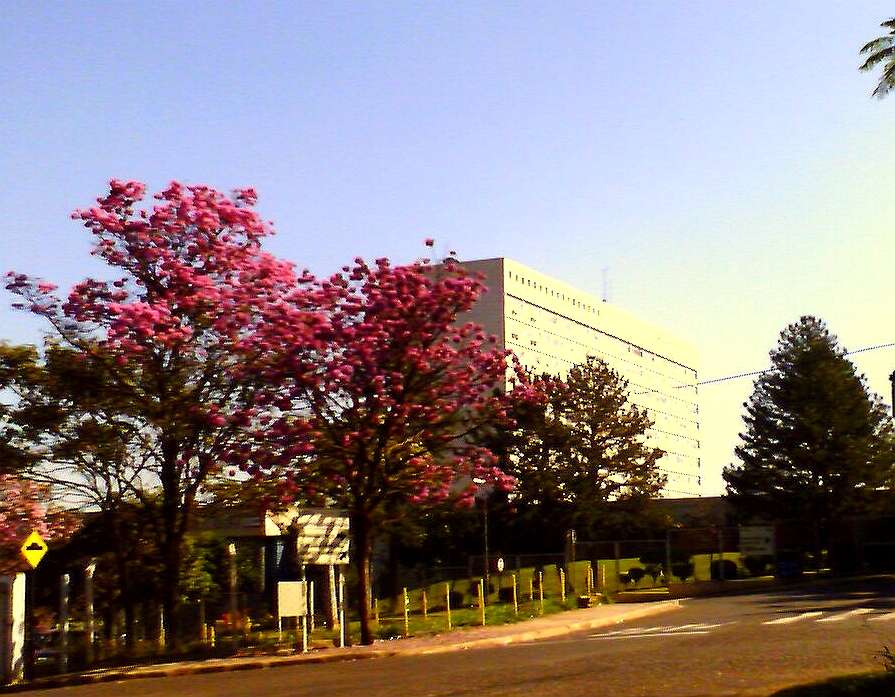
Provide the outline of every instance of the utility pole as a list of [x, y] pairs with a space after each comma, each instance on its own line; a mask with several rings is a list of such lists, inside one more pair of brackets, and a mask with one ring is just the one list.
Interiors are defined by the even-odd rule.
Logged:
[[889, 379], [892, 384], [891, 392], [892, 398], [892, 404], [893, 418], [895, 418], [895, 370], [890, 374]]

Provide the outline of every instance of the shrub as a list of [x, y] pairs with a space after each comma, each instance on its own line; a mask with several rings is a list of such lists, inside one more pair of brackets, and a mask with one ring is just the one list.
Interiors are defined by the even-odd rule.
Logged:
[[663, 566], [660, 564], [652, 563], [646, 565], [645, 573], [651, 577], [654, 585], [655, 585], [659, 577], [663, 571]]
[[640, 563], [647, 566], [657, 564], [663, 567], [666, 560], [666, 553], [664, 549], [660, 549], [656, 547], [646, 550], [639, 558]]
[[513, 587], [502, 587], [498, 589], [498, 602], [508, 604], [513, 602]]
[[677, 562], [672, 564], [672, 574], [683, 582], [694, 575], [695, 565], [690, 561], [686, 562]]
[[633, 582], [635, 586], [643, 579], [646, 574], [646, 572], [643, 568], [639, 567], [632, 567], [627, 572], [629, 579]]
[[711, 563], [710, 572], [712, 580], [718, 580], [723, 579], [728, 580], [737, 578], [738, 572], [737, 564], [734, 561], [727, 559], [716, 560]]
[[770, 558], [766, 556], [746, 556], [741, 558], [743, 564], [752, 576], [760, 576], [765, 575], [770, 562]]

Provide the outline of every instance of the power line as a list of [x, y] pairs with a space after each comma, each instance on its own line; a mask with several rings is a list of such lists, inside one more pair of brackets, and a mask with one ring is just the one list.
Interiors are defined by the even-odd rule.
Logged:
[[[672, 389], [682, 389], [691, 388], [738, 379], [760, 375], [770, 370], [765, 368], [764, 370], [754, 371], [700, 381], [694, 383], [675, 385]], [[867, 352], [884, 348], [895, 347], [895, 342], [858, 349], [851, 351], [845, 351], [844, 355], [850, 355]], [[659, 393], [658, 389], [648, 389], [632, 394], [639, 395], [654, 393]]]
[[[762, 370], [760, 371], [756, 371], [738, 374], [724, 377], [701, 381], [696, 382], [696, 386], [701, 386], [720, 382], [759, 375], [766, 371]], [[694, 386], [692, 385], [687, 385], [687, 387]]]
[[895, 342], [890, 343], [859, 349], [852, 351], [846, 351], [846, 355], [848, 355], [870, 351], [895, 346]]
[[[696, 386], [701, 386], [731, 380], [760, 375], [768, 370], [755, 371], [702, 381], [697, 381]], [[845, 351], [845, 355], [850, 355], [872, 351], [895, 346], [895, 342], [858, 349], [851, 351]], [[691, 387], [694, 385], [683, 385], [677, 387]]]

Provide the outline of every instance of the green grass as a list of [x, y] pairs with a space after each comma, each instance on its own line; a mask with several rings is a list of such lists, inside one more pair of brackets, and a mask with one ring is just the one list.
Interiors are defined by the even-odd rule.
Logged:
[[[432, 635], [469, 627], [481, 626], [481, 610], [477, 607], [464, 606], [460, 608], [452, 608], [450, 614], [450, 630], [448, 626], [448, 620], [446, 611], [430, 612], [425, 618], [418, 614], [411, 614], [408, 621], [408, 636]], [[564, 604], [557, 598], [545, 598], [542, 610], [539, 602], [526, 601], [519, 604], [518, 612], [514, 612], [513, 604], [488, 604], [485, 609], [485, 625], [504, 625], [566, 610], [576, 607], [575, 598], [568, 598]], [[374, 625], [374, 632], [377, 638], [395, 638], [404, 636], [405, 628], [403, 615], [390, 614], [386, 616], [380, 616], [378, 625]], [[353, 621], [349, 627], [352, 637], [359, 637], [359, 626]]]
[[887, 672], [870, 673], [845, 676], [829, 679], [824, 681], [791, 687], [773, 693], [772, 697], [858, 697], [893, 697], [895, 693], [895, 674]]
[[[378, 621], [373, 620], [372, 629], [375, 639], [393, 639], [405, 636], [430, 636], [463, 629], [482, 626], [481, 612], [475, 603], [451, 608], [449, 627], [447, 612], [442, 608], [430, 610], [424, 618], [417, 607], [411, 608], [406, 629], [403, 613], [393, 612], [380, 614]], [[517, 612], [512, 603], [488, 602], [485, 609], [485, 626], [505, 625], [577, 608], [577, 597], [569, 596], [564, 603], [558, 598], [544, 598], [543, 606], [537, 598], [532, 602], [527, 597], [519, 599]], [[291, 628], [284, 632], [283, 642], [279, 642], [279, 634], [275, 631], [254, 631], [240, 643], [244, 646], [262, 646], [278, 644], [294, 644], [300, 641], [300, 634], [297, 628]], [[329, 642], [336, 643], [339, 638], [339, 633], [318, 625], [309, 635], [309, 643]], [[352, 619], [347, 626], [347, 642], [354, 645], [360, 641], [360, 623]]]

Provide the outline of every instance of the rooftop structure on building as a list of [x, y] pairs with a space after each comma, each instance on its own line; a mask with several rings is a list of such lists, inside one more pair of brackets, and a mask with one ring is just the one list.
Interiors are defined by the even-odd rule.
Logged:
[[469, 319], [481, 325], [487, 333], [496, 336], [500, 347], [513, 351], [526, 371], [535, 375], [565, 376], [570, 368], [590, 355], [602, 359], [627, 381], [630, 401], [647, 411], [654, 424], [647, 434], [647, 444], [665, 451], [658, 465], [668, 481], [662, 495], [669, 497], [701, 496], [701, 469], [699, 445], [699, 413], [695, 346], [599, 298], [507, 258], [494, 258], [461, 262], [467, 270], [484, 274], [484, 284], [488, 289], [469, 314]]

